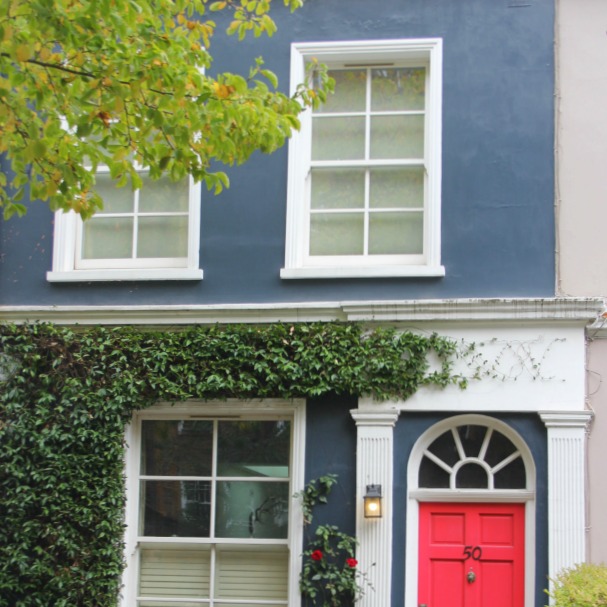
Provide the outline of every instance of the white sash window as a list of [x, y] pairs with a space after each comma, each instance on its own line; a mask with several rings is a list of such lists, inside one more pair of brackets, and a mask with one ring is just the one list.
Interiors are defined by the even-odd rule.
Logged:
[[445, 273], [440, 263], [441, 101], [441, 40], [431, 39], [297, 44], [292, 45], [291, 77], [293, 86], [305, 79], [307, 62], [316, 61], [326, 64], [335, 83], [335, 91], [320, 108], [303, 113], [301, 130], [290, 142], [286, 257], [282, 278], [362, 277], [371, 276], [439, 276]]
[[301, 521], [298, 503], [292, 496], [301, 486], [303, 458], [294, 459], [294, 451], [303, 449], [303, 405], [266, 402], [250, 409], [196, 404], [178, 406], [178, 410], [155, 407], [136, 416], [130, 430], [129, 444], [128, 551], [130, 557], [125, 577], [125, 605], [140, 607], [189, 607], [196, 605], [243, 607], [251, 605], [289, 606], [290, 594], [298, 595], [297, 575], [300, 565], [301, 543]]
[[130, 280], [185, 280], [203, 278], [199, 266], [200, 208], [200, 184], [195, 184], [188, 178], [175, 183], [166, 177], [152, 181], [144, 169], [140, 173], [143, 183], [142, 189], [133, 190], [128, 187], [116, 187], [106, 168], [100, 167], [96, 176], [98, 192], [104, 200], [104, 208], [87, 221], [82, 221], [76, 213], [57, 212], [55, 218], [53, 270], [46, 275], [51, 282], [76, 281]]

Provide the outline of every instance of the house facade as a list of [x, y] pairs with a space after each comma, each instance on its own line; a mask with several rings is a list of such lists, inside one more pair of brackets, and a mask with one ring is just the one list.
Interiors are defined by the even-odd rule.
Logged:
[[[306, 482], [329, 473], [338, 473], [341, 501], [319, 515], [358, 536], [357, 560], [373, 588], [359, 600], [363, 607], [537, 606], [545, 604], [548, 581], [564, 567], [587, 559], [586, 436], [593, 412], [586, 408], [586, 329], [604, 310], [598, 291], [555, 287], [555, 156], [555, 4], [550, 0], [490, 3], [483, 0], [331, 1], [307, 3], [293, 15], [276, 6], [277, 33], [270, 39], [215, 40], [213, 69], [246, 73], [254, 57], [262, 55], [285, 89], [297, 87], [314, 59], [329, 66], [337, 91], [322, 108], [303, 115], [301, 129], [286, 148], [229, 171], [231, 188], [215, 198], [193, 183], [146, 182], [137, 194], [114, 189], [102, 172], [98, 181], [106, 193], [106, 209], [85, 224], [71, 214], [53, 216], [45, 206], [32, 200], [26, 217], [0, 223], [0, 319], [9, 322], [48, 321], [67, 326], [128, 325], [176, 330], [197, 324], [342, 322], [452, 338], [463, 352], [455, 371], [467, 380], [468, 386], [423, 387], [406, 400], [377, 401], [366, 394], [287, 400], [159, 402], [135, 414], [126, 431], [126, 564], [122, 600], [124, 607], [300, 605], [299, 578], [304, 531], [299, 502], [292, 497]], [[362, 500], [369, 485], [381, 485], [382, 517], [365, 518]], [[590, 534], [592, 547], [599, 538], [599, 522]]]
[[[558, 3], [557, 54], [559, 68], [557, 72], [557, 208], [558, 294], [564, 296], [598, 296], [604, 298], [607, 294], [607, 279], [600, 261], [605, 242], [601, 228], [605, 214], [605, 200], [607, 188], [601, 169], [607, 155], [607, 123], [603, 110], [607, 97], [607, 80], [604, 73], [606, 49], [599, 25], [607, 20], [607, 8], [600, 2], [573, 3], [565, 0]], [[601, 469], [604, 452], [601, 439], [605, 431], [605, 390], [601, 383], [607, 364], [604, 322], [603, 317], [588, 329], [588, 403], [594, 414], [588, 444], [589, 477], [588, 530], [590, 540], [588, 558], [595, 563], [607, 562], [605, 546], [607, 530], [602, 512], [606, 488]]]

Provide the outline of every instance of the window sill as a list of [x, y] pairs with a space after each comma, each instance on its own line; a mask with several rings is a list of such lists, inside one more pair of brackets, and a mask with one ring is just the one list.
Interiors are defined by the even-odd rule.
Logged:
[[94, 270], [52, 271], [47, 272], [47, 282], [82, 282], [137, 281], [163, 281], [200, 280], [204, 277], [202, 269], [175, 268], [148, 269], [128, 269]]
[[441, 277], [445, 276], [445, 270], [444, 266], [428, 266], [413, 265], [409, 266], [391, 266], [361, 267], [346, 267], [342, 266], [330, 267], [316, 267], [282, 268], [279, 276], [283, 279], [313, 279], [336, 278], [370, 278], [415, 277]]

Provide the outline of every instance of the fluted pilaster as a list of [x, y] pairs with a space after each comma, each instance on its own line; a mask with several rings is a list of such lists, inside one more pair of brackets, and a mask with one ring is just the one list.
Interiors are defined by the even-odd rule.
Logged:
[[[358, 604], [361, 607], [384, 607], [391, 604], [392, 518], [393, 450], [393, 428], [398, 416], [398, 412], [365, 412], [354, 409], [351, 413], [357, 425], [357, 520], [356, 531], [359, 544], [357, 555], [360, 570], [366, 573], [373, 589], [367, 591]], [[363, 498], [366, 488], [369, 484], [381, 484], [383, 497], [382, 501], [383, 515], [381, 519], [364, 519]]]
[[585, 478], [585, 453], [586, 429], [592, 415], [588, 410], [570, 413], [551, 413], [539, 414], [547, 428], [548, 452], [548, 478], [549, 564], [549, 576], [552, 580], [563, 568], [585, 561], [585, 499], [586, 495]]

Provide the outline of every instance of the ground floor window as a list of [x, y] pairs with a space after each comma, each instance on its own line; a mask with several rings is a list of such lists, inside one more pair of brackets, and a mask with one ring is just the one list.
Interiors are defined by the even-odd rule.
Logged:
[[131, 598], [126, 604], [141, 607], [189, 607], [196, 605], [243, 607], [250, 605], [288, 605], [291, 586], [298, 585], [290, 580], [301, 550], [292, 544], [301, 533], [293, 533], [297, 504], [291, 496], [299, 488], [303, 458], [293, 456], [303, 443], [301, 406], [274, 403], [235, 407], [233, 402], [220, 405], [184, 404], [175, 409], [159, 406], [137, 415], [132, 423], [129, 450], [129, 492], [128, 519], [130, 552], [126, 588]]

